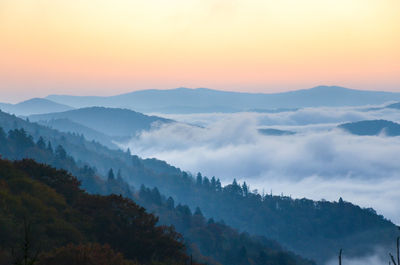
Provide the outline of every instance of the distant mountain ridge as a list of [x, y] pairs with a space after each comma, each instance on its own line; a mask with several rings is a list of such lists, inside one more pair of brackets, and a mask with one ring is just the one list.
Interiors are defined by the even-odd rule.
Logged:
[[255, 109], [288, 109], [306, 107], [311, 107], [330, 106], [334, 107], [343, 106], [358, 106], [370, 104], [381, 104], [389, 101], [400, 100], [400, 93], [391, 92], [371, 91], [357, 90], [334, 86], [319, 86], [314, 88], [278, 93], [250, 93], [215, 90], [204, 88], [191, 89], [187, 88], [180, 88], [165, 90], [142, 90], [109, 97], [85, 96], [50, 95], [46, 98], [53, 101], [65, 103], [77, 108], [92, 106], [119, 107], [132, 109], [143, 112], [180, 113], [217, 112], [234, 112], [245, 111]]
[[25, 116], [35, 114], [40, 114], [54, 112], [60, 112], [75, 109], [71, 107], [64, 104], [54, 102], [48, 99], [38, 98], [34, 98], [16, 104], [0, 103], [0, 108], [1, 110], [12, 114]]
[[[148, 130], [157, 123], [160, 124], [174, 122], [171, 120], [155, 116], [149, 116], [141, 113], [126, 109], [98, 107], [87, 107], [89, 108], [84, 108], [61, 112], [36, 115], [29, 116], [29, 119], [36, 122], [47, 123], [43, 121], [60, 120], [64, 120], [65, 126], [60, 126], [57, 128], [63, 131], [67, 131], [72, 128], [70, 125], [66, 127], [65, 120], [67, 120], [82, 125], [98, 132], [111, 138], [120, 138], [124, 139], [129, 138], [139, 132], [144, 130]], [[77, 132], [85, 134], [85, 131], [74, 125], [72, 132]], [[96, 139], [96, 137], [100, 137], [100, 135], [95, 135], [97, 136], [93, 139], [100, 140], [100, 138]], [[92, 136], [95, 132], [91, 132]]]

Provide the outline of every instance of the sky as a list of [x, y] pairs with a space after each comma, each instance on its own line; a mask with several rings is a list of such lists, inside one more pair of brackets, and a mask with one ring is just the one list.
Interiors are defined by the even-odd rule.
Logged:
[[141, 89], [157, 88], [164, 89], [179, 87], [201, 87], [237, 91], [263, 92], [267, 93], [313, 87], [317, 85], [337, 85], [360, 89], [400, 91], [400, 1], [396, 0], [170, 0], [82, 0], [78, 1], [62, 0], [0, 0], [0, 102], [14, 102], [35, 96], [45, 96], [49, 94], [110, 95]]

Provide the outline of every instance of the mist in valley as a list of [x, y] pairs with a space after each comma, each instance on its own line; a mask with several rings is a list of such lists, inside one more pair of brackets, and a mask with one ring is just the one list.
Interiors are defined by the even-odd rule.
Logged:
[[[356, 136], [337, 128], [339, 124], [364, 120], [384, 119], [395, 121], [399, 120], [398, 110], [382, 108], [378, 105], [365, 107], [319, 108], [310, 108], [274, 113], [253, 113], [162, 115], [181, 122], [166, 124], [149, 131], [144, 131], [126, 143], [119, 144], [122, 148], [129, 148], [141, 157], [154, 157], [194, 173], [200, 172], [204, 175], [220, 177], [223, 184], [230, 184], [235, 177], [238, 181], [249, 183], [252, 190], [257, 189], [259, 193], [281, 194], [298, 198], [324, 199], [336, 202], [341, 197], [345, 200], [367, 208], [372, 207], [379, 213], [396, 223], [400, 223], [400, 215], [395, 202], [400, 199], [399, 189], [400, 181], [398, 174], [400, 167], [397, 157], [400, 152], [400, 137], [387, 137], [384, 133], [374, 136]], [[260, 133], [259, 128], [272, 128], [296, 132], [292, 135], [272, 136]]]

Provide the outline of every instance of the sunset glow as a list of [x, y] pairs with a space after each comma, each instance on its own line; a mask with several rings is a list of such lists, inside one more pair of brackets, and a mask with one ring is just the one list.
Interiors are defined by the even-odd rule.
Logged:
[[400, 91], [400, 0], [282, 0], [278, 1], [260, 0], [151, 0], [144, 1], [130, 0], [84, 0], [78, 1], [56, 0], [1, 0], [0, 5], [0, 81], [1, 101], [13, 101], [55, 93], [74, 94], [94, 94], [109, 95], [146, 88], [203, 87], [239, 91], [276, 92], [310, 87], [322, 84], [347, 86], [351, 88]]

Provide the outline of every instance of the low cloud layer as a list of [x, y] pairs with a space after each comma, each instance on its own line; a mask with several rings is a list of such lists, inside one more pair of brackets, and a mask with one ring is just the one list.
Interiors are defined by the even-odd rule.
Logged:
[[163, 114], [155, 113], [156, 115], [163, 116], [183, 122], [194, 124], [207, 127], [209, 125], [215, 122], [245, 115], [250, 115], [257, 119], [258, 125], [263, 126], [296, 126], [326, 124], [335, 124], [345, 122], [351, 122], [363, 120], [378, 119], [386, 119], [394, 121], [400, 121], [399, 110], [386, 108], [381, 108], [384, 106], [368, 106], [364, 107], [335, 107], [305, 108], [294, 111], [285, 111], [274, 113], [237, 113], [233, 114], [219, 113], [181, 114]]
[[[219, 177], [225, 183], [231, 182], [233, 178], [250, 183], [252, 188], [269, 193], [290, 195], [294, 197], [305, 197], [315, 199], [336, 200], [340, 197], [364, 207], [373, 207], [380, 213], [400, 224], [400, 212], [395, 207], [400, 198], [399, 190], [400, 186], [398, 154], [400, 154], [400, 137], [385, 137], [381, 136], [365, 137], [352, 136], [334, 127], [341, 122], [380, 118], [395, 120], [397, 112], [390, 110], [368, 112], [361, 109], [320, 109], [302, 110], [288, 113], [266, 114], [249, 113], [180, 115], [173, 118], [189, 123], [201, 125], [202, 127], [179, 124], [168, 124], [154, 130], [140, 134], [126, 145], [135, 153], [144, 157], [155, 157], [166, 161], [185, 170], [195, 173], [201, 171], [203, 175]], [[265, 136], [258, 133], [257, 129], [269, 125], [279, 128], [297, 131], [297, 135], [281, 136]]]

